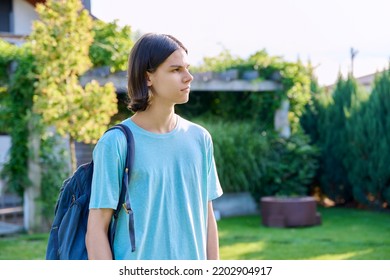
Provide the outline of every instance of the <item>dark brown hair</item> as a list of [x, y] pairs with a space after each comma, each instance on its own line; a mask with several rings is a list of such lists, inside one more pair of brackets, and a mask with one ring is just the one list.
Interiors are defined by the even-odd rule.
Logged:
[[147, 72], [152, 73], [175, 51], [181, 48], [187, 53], [188, 52], [181, 42], [171, 35], [151, 33], [149, 33], [142, 36], [134, 45], [130, 53], [128, 65], [128, 87], [129, 107], [133, 112], [144, 111], [149, 106], [150, 98], [147, 83]]

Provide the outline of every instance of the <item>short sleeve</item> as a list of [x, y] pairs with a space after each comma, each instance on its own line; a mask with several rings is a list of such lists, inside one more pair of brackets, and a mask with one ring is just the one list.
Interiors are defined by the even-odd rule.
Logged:
[[109, 208], [116, 209], [119, 197], [124, 166], [125, 163], [126, 143], [125, 137], [121, 131], [117, 130], [113, 130], [106, 133], [99, 141], [95, 147], [93, 153], [93, 159], [94, 165], [91, 189], [91, 197], [89, 207], [90, 209], [95, 208]]
[[210, 135], [208, 149], [208, 175], [207, 173], [208, 199], [209, 201], [213, 200], [221, 196], [223, 193], [222, 187], [221, 187], [218, 175], [214, 156], [213, 149], [213, 145], [212, 140]]

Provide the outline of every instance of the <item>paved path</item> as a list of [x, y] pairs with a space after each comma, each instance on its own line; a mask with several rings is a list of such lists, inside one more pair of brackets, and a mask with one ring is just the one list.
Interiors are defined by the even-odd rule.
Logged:
[[2, 236], [17, 233], [23, 231], [23, 226], [9, 223], [4, 222], [0, 222], [0, 236]]

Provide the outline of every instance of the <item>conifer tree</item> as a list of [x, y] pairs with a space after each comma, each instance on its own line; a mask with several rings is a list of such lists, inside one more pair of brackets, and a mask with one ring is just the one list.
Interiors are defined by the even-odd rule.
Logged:
[[[310, 138], [310, 144], [319, 147], [320, 133], [321, 126], [324, 122], [324, 118], [326, 113], [327, 108], [331, 100], [330, 95], [324, 88], [319, 85], [318, 80], [314, 73], [314, 69], [309, 63], [308, 69], [310, 76], [310, 86], [311, 98], [306, 105], [302, 115], [300, 119], [300, 124], [303, 130]], [[315, 175], [312, 180], [311, 185], [312, 191], [318, 190], [318, 187], [320, 187], [320, 179], [322, 175], [322, 163], [323, 158], [319, 156], [318, 161], [319, 164]]]
[[385, 207], [389, 207], [390, 199], [390, 171], [389, 167], [390, 163], [390, 138], [389, 134], [390, 128], [390, 71], [385, 71], [377, 76], [374, 85], [373, 90], [368, 101], [362, 106], [358, 113], [353, 115], [347, 125], [347, 129], [350, 141], [350, 154], [345, 160], [349, 168], [349, 179], [353, 186], [353, 192], [355, 199], [359, 202], [376, 208]]
[[327, 109], [323, 120], [321, 124], [320, 133], [320, 145], [322, 152], [322, 171], [321, 186], [323, 193], [333, 200], [338, 204], [348, 203], [353, 201], [352, 187], [348, 177], [348, 172], [349, 166], [346, 166], [344, 160], [349, 152], [348, 137], [346, 129], [346, 122], [360, 102], [366, 98], [367, 94], [362, 88], [358, 87], [356, 80], [352, 77], [348, 77], [345, 81], [340, 75], [337, 82], [336, 87], [333, 93], [331, 102]]
[[311, 143], [315, 144], [319, 138], [319, 123], [322, 117], [324, 108], [326, 108], [327, 100], [327, 95], [324, 89], [319, 85], [318, 80], [314, 73], [314, 69], [309, 62], [308, 69], [310, 80], [310, 91], [311, 97], [305, 106], [301, 117], [300, 118], [300, 124], [303, 129], [305, 133], [309, 135], [311, 139]]

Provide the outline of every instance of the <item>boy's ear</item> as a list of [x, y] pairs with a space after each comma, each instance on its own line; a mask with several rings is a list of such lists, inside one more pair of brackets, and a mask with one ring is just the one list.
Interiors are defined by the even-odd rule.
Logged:
[[146, 75], [147, 86], [149, 87], [152, 86], [152, 73], [146, 72], [145, 76]]

